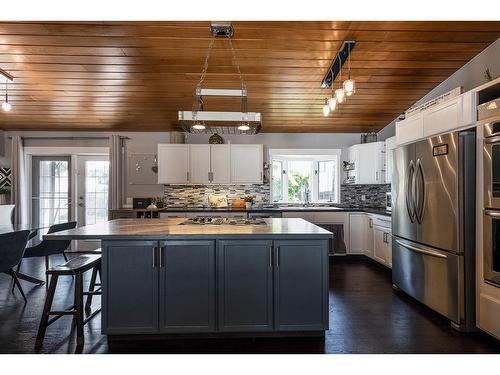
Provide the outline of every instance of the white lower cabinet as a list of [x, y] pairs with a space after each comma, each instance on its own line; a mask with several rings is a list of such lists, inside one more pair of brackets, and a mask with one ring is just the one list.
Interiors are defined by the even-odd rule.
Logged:
[[364, 254], [370, 256], [373, 251], [373, 234], [371, 226], [371, 219], [369, 215], [365, 213], [351, 213], [349, 216], [349, 249], [348, 254]]
[[392, 265], [392, 256], [391, 235], [389, 230], [385, 228], [377, 226], [373, 226], [373, 259], [389, 267], [393, 266]]

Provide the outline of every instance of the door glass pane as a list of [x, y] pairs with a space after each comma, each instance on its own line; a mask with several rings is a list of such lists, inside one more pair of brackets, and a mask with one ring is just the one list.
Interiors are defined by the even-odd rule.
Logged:
[[311, 179], [310, 177], [311, 169], [311, 161], [288, 161], [288, 202], [305, 202], [305, 197], [306, 191], [308, 191]]
[[283, 167], [282, 162], [277, 160], [273, 160], [272, 165], [272, 196], [274, 201], [283, 201]]
[[108, 203], [109, 170], [109, 161], [85, 161], [85, 224], [88, 225], [97, 223], [107, 221]]
[[329, 201], [336, 202], [335, 189], [335, 163], [332, 159], [327, 161], [318, 161], [318, 200]]
[[69, 179], [70, 177], [69, 171], [70, 165], [69, 161], [61, 160], [40, 160], [34, 157], [34, 165], [36, 170], [34, 174], [33, 185], [33, 221], [35, 225], [45, 227], [50, 225], [69, 221], [70, 183]]

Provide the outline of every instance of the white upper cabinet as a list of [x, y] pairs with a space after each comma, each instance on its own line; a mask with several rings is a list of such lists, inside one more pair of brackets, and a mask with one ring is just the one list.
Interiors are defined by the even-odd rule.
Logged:
[[183, 144], [158, 144], [158, 184], [184, 184], [189, 182], [189, 145]]
[[396, 145], [396, 138], [394, 135], [393, 137], [387, 138], [385, 142], [385, 182], [387, 183], [391, 183], [392, 181], [392, 175], [394, 167], [393, 151], [395, 149]]
[[230, 183], [231, 173], [231, 160], [230, 145], [224, 144], [215, 144], [210, 146], [210, 152], [211, 174], [211, 183]]
[[385, 155], [384, 151], [385, 149], [385, 142], [374, 142], [372, 143], [359, 144], [349, 147], [349, 161], [354, 163], [355, 167], [354, 171], [355, 177], [355, 184], [385, 184], [385, 171], [384, 167]]
[[243, 145], [216, 145], [194, 144], [159, 144], [158, 149], [158, 184], [208, 184], [212, 183], [221, 184], [231, 183], [246, 184], [262, 183], [263, 175], [263, 145], [259, 144]]
[[468, 125], [476, 121], [476, 114], [475, 96], [474, 92], [467, 92], [456, 97], [430, 107], [401, 121], [396, 122], [396, 145], [399, 145], [412, 142], [431, 136], [451, 131]]
[[396, 141], [397, 145], [398, 145], [414, 141], [415, 140], [423, 138], [424, 134], [423, 125], [423, 115], [420, 113], [412, 116], [404, 120], [396, 122], [395, 129], [396, 137]]
[[246, 184], [263, 183], [263, 144], [250, 144], [240, 145], [242, 144], [235, 145], [231, 144], [231, 183]]
[[193, 144], [188, 146], [190, 150], [189, 175], [189, 183], [198, 184], [205, 184], [210, 182], [210, 150], [210, 145], [204, 144]]

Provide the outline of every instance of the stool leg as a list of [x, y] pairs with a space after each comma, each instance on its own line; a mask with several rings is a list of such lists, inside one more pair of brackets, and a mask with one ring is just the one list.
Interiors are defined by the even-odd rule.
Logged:
[[11, 275], [14, 281], [14, 284], [12, 290], [12, 294], [14, 290], [14, 286], [17, 286], [26, 304], [27, 302], [27, 300], [23, 290], [16, 273], [13, 269], [11, 269], [7, 271], [7, 274]]
[[50, 282], [50, 284], [44, 306], [42, 316], [39, 327], [36, 339], [35, 348], [39, 348], [42, 345], [46, 330], [49, 317], [49, 314], [52, 304], [57, 284], [58, 275], [52, 275]]
[[[97, 266], [92, 269], [92, 273], [88, 292], [93, 292], [95, 288], [95, 286], [97, 275]], [[90, 310], [91, 308], [93, 294], [90, 294], [86, 296], [88, 297], [87, 298], [85, 306], [85, 310]]]
[[75, 318], [77, 333], [77, 346], [81, 346], [84, 344], [83, 323], [83, 273], [77, 273], [75, 277], [75, 294], [74, 298]]
[[[45, 256], [45, 271], [49, 270], [50, 264], [49, 256]], [[47, 273], [48, 272], [45, 272], [46, 276], [46, 284], [48, 287], [49, 283], [49, 277]]]

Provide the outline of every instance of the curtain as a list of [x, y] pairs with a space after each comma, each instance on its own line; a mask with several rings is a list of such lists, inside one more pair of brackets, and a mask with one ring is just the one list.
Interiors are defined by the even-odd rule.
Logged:
[[14, 223], [19, 224], [28, 224], [29, 217], [28, 212], [29, 203], [28, 200], [28, 193], [27, 180], [25, 168], [24, 147], [23, 137], [18, 136], [12, 136], [11, 169], [12, 180], [11, 197], [11, 203], [15, 205], [14, 216]]
[[125, 165], [124, 159], [125, 151], [124, 139], [118, 135], [110, 135], [109, 160], [110, 160], [109, 179], [109, 191], [108, 195], [109, 199], [108, 205], [108, 209], [117, 209], [122, 207], [124, 199]]

